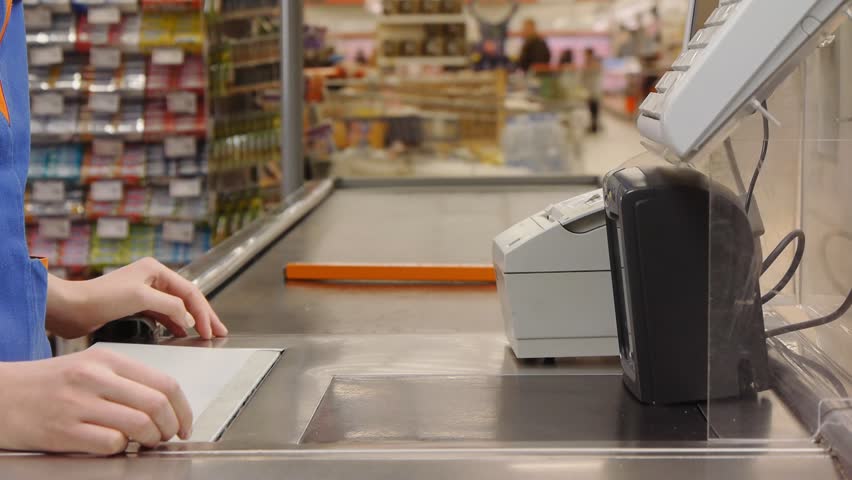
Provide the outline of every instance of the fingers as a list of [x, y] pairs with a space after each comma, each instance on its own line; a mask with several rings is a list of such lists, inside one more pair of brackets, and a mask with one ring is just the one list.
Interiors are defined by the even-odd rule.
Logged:
[[142, 411], [109, 401], [103, 400], [93, 405], [82, 420], [86, 423], [108, 428], [122, 433], [126, 439], [135, 441], [146, 447], [155, 447], [161, 440], [161, 433], [150, 417]]
[[[134, 382], [118, 375], [113, 381], [101, 388], [101, 397], [115, 403], [129, 407], [146, 415], [157, 429], [155, 442], [160, 441], [167, 441], [171, 439], [178, 433], [180, 426], [177, 416], [168, 398], [165, 394], [140, 383]], [[130, 431], [122, 430], [132, 439], [138, 441], [144, 445], [151, 446], [132, 435]]]
[[184, 326], [173, 321], [167, 316], [160, 313], [149, 310], [141, 313], [145, 316], [148, 317], [165, 326], [175, 337], [182, 338], [187, 336], [187, 331]]
[[[74, 446], [74, 451], [90, 453], [98, 455], [113, 455], [125, 451], [128, 443], [128, 439], [124, 434], [117, 430], [97, 425], [86, 423], [77, 423], [66, 432], [68, 436], [68, 444]], [[61, 448], [56, 451], [67, 451], [67, 448]]]
[[228, 336], [229, 332], [227, 328], [216, 313], [211, 307], [212, 316], [213, 320], [211, 325], [213, 334], [218, 337], [223, 337]]
[[153, 286], [178, 297], [182, 299], [187, 309], [196, 321], [195, 327], [201, 337], [208, 340], [214, 336], [227, 336], [227, 330], [213, 310], [202, 293], [196, 286], [180, 275], [162, 265], [160, 270]]
[[189, 403], [180, 387], [173, 378], [139, 363], [119, 355], [111, 355], [110, 364], [115, 373], [133, 382], [140, 383], [165, 395], [178, 420], [179, 425], [178, 434], [182, 439], [186, 439], [191, 435], [193, 420], [193, 414]]
[[193, 327], [194, 321], [187, 311], [184, 301], [177, 297], [153, 288], [145, 287], [141, 287], [137, 293], [141, 307], [136, 311], [153, 311], [165, 316], [173, 323], [182, 326], [184, 329]]

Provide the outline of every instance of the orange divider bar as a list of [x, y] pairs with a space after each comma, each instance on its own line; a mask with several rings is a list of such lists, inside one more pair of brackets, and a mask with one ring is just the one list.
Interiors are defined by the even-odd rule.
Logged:
[[492, 283], [496, 281], [496, 276], [492, 265], [448, 265], [426, 264], [337, 264], [288, 263], [285, 270], [285, 279], [290, 280], [336, 281], [402, 281], [425, 282], [485, 282]]

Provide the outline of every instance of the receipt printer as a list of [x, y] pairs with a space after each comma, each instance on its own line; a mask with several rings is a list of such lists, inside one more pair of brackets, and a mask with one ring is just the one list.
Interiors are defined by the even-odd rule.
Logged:
[[605, 178], [604, 187], [608, 236], [621, 360], [625, 385], [640, 401], [651, 404], [669, 404], [741, 396], [768, 388], [768, 363], [758, 282], [761, 256], [758, 235], [747, 216], [741, 198], [694, 169], [668, 167], [631, 167], [612, 172]]
[[552, 206], [518, 223], [496, 237], [493, 244], [493, 256], [507, 337], [517, 358], [618, 356], [618, 346], [610, 268], [606, 235], [603, 192], [599, 189]]

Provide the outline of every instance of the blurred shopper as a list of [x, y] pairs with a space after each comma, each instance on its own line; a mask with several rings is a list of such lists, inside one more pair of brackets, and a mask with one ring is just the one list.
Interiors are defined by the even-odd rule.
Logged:
[[482, 51], [487, 41], [491, 41], [495, 42], [496, 49], [498, 56], [505, 56], [505, 46], [508, 35], [509, 24], [517, 13], [520, 7], [516, 0], [511, 1], [511, 8], [508, 14], [499, 21], [491, 21], [482, 16], [477, 9], [477, 0], [472, 0], [469, 7], [472, 15], [477, 22], [482, 42]]
[[572, 49], [567, 49], [562, 52], [559, 61], [560, 66], [566, 67], [570, 67], [574, 65], [574, 53]]
[[519, 68], [527, 73], [534, 65], [541, 64], [549, 64], [551, 59], [551, 53], [549, 47], [544, 39], [539, 34], [537, 30], [537, 25], [533, 19], [526, 19], [524, 23], [523, 30], [524, 40], [519, 61]]
[[512, 65], [508, 57], [500, 51], [497, 42], [491, 38], [483, 42], [482, 46], [474, 65], [475, 70], [480, 71], [484, 71], [504, 69], [509, 69]]
[[602, 71], [602, 64], [592, 48], [585, 49], [585, 61], [582, 78], [583, 84], [588, 93], [588, 106], [591, 120], [589, 130], [590, 133], [597, 133], [600, 127], [599, 120], [600, 101], [602, 94], [602, 87], [601, 83]]

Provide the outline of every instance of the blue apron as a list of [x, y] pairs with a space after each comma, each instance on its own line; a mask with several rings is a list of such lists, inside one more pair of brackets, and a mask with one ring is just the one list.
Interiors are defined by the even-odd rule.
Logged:
[[22, 0], [0, 0], [3, 21], [0, 30], [0, 361], [21, 361], [47, 358], [52, 355], [45, 331], [47, 272], [39, 260], [30, 259], [25, 235], [24, 196], [30, 151], [30, 124], [28, 70], [25, 27]]

